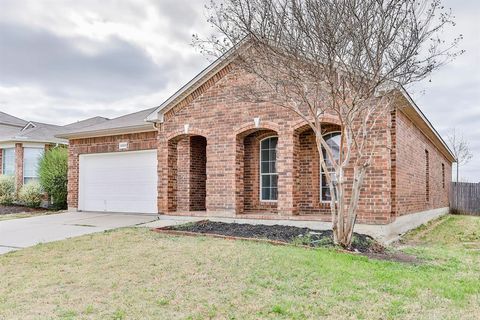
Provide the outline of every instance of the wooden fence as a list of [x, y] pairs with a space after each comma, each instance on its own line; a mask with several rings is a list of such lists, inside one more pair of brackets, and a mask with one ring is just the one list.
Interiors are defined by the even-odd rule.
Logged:
[[480, 183], [461, 183], [463, 182], [456, 183], [452, 183], [450, 200], [451, 206], [452, 211], [457, 211], [455, 212], [474, 215], [480, 215]]

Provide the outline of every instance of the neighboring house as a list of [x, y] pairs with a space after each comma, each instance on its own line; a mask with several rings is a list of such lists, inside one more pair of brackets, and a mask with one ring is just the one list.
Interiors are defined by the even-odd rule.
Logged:
[[13, 116], [0, 111], [0, 173], [4, 175], [14, 175], [16, 183], [17, 189], [27, 182], [38, 179], [38, 162], [46, 150], [57, 145], [68, 145], [68, 140], [55, 137], [59, 133], [71, 130], [77, 130], [106, 120], [105, 118], [97, 117], [78, 122], [65, 126], [61, 126], [31, 121], [27, 121]]
[[[256, 104], [239, 100], [238, 88], [241, 83], [258, 81], [253, 75], [247, 74], [234, 64], [233, 56], [226, 56], [214, 63], [157, 108], [142, 111], [57, 136], [69, 140], [69, 207], [74, 210], [88, 211], [138, 212], [180, 215], [330, 221], [329, 192], [320, 169], [313, 131], [295, 113], [268, 103]], [[362, 189], [357, 222], [361, 225], [379, 225], [376, 232], [391, 234], [410, 228], [448, 211], [451, 167], [454, 157], [443, 140], [404, 90], [399, 90], [395, 110], [378, 121], [379, 147]], [[325, 116], [326, 140], [330, 143], [338, 143], [339, 120], [332, 116]]]

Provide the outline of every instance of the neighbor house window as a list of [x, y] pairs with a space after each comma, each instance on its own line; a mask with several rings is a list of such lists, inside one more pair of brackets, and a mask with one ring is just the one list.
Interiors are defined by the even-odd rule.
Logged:
[[44, 148], [24, 148], [24, 166], [23, 170], [24, 176], [24, 184], [30, 181], [34, 181], [38, 180], [38, 168], [39, 162], [44, 152]]
[[5, 148], [7, 149], [3, 149], [3, 153], [2, 158], [3, 161], [2, 166], [2, 174], [7, 175], [14, 175], [15, 171], [15, 148]]
[[260, 177], [261, 201], [276, 201], [278, 196], [278, 175], [276, 165], [276, 152], [278, 137], [271, 137], [261, 140], [260, 145]]
[[[341, 132], [333, 132], [325, 135], [323, 137], [333, 154], [335, 162], [339, 159], [340, 155], [340, 142]], [[331, 201], [330, 187], [327, 180], [325, 172], [320, 163], [320, 172], [321, 170], [320, 179], [320, 201], [325, 202]], [[322, 147], [323, 156], [325, 160], [327, 168], [328, 173], [333, 181], [336, 181], [336, 177], [334, 167], [331, 161], [327, 156], [326, 150]]]

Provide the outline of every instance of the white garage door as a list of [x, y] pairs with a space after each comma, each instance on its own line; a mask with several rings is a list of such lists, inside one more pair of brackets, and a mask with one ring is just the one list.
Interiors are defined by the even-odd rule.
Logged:
[[80, 155], [79, 162], [79, 210], [88, 211], [125, 212], [152, 213], [157, 213], [157, 154], [156, 150], [149, 150], [147, 151], [127, 152]]

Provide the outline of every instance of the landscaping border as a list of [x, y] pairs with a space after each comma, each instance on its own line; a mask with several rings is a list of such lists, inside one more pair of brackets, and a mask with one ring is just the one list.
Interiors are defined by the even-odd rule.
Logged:
[[[278, 246], [285, 246], [301, 248], [313, 250], [318, 249], [323, 247], [315, 247], [299, 244], [295, 244], [283, 241], [258, 238], [240, 237], [236, 236], [224, 235], [213, 233], [204, 233], [188, 231], [172, 230], [172, 226], [164, 226], [166, 227], [153, 228], [149, 230], [162, 234], [176, 236], [205, 237], [229, 240], [234, 240], [247, 241], [261, 243], [266, 243]], [[330, 247], [327, 249], [340, 253], [349, 254], [355, 256], [363, 256], [370, 259], [392, 261], [406, 263], [418, 263], [417, 258], [403, 253], [398, 254], [380, 253], [370, 253], [358, 251], [353, 251], [335, 247]]]

